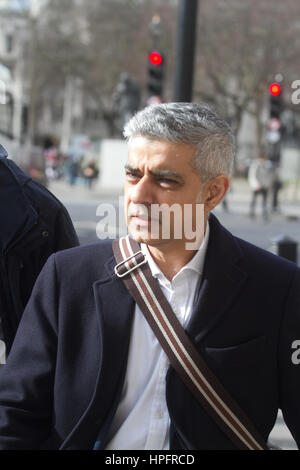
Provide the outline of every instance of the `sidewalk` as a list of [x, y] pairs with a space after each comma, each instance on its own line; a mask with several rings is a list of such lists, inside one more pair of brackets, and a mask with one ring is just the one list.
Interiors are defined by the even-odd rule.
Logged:
[[64, 203], [77, 202], [84, 203], [90, 201], [97, 202], [102, 200], [113, 199], [118, 199], [119, 195], [122, 195], [122, 193], [119, 194], [115, 191], [107, 192], [109, 191], [101, 191], [95, 188], [90, 189], [86, 186], [80, 181], [76, 184], [72, 186], [65, 180], [57, 180], [53, 181], [49, 181], [48, 185], [48, 189], [59, 199]]
[[[83, 204], [95, 203], [110, 200], [118, 200], [119, 196], [123, 196], [123, 191], [102, 191], [98, 186], [91, 189], [87, 188], [81, 181], [72, 187], [66, 180], [49, 181], [48, 189], [59, 199], [66, 204], [79, 202]], [[252, 195], [247, 180], [241, 178], [232, 180], [232, 185], [227, 197], [229, 210], [233, 206], [234, 210], [243, 214], [248, 214]], [[295, 186], [291, 185], [282, 189], [279, 195], [280, 205], [280, 212], [275, 216], [283, 219], [288, 218], [295, 219], [300, 218], [300, 197], [297, 201], [298, 190]], [[260, 212], [260, 199], [257, 202], [257, 211]]]
[[[300, 216], [300, 201], [298, 188], [295, 185], [291, 184], [284, 187], [279, 194], [279, 212], [275, 214], [277, 218], [289, 219], [293, 219], [297, 220]], [[249, 186], [247, 180], [243, 179], [234, 179], [232, 182], [232, 188], [228, 194], [228, 204], [230, 210], [230, 204], [233, 204], [235, 209], [244, 214], [249, 213], [250, 203], [252, 196], [252, 194]], [[261, 210], [261, 202], [258, 197], [256, 208], [259, 214]]]

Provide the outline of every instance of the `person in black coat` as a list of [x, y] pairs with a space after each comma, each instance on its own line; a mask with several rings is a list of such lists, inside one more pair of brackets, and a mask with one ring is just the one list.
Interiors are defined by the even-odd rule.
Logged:
[[34, 181], [21, 170], [13, 161], [9, 159], [6, 151], [0, 144], [0, 339], [1, 343], [0, 362], [5, 362], [5, 358], [10, 350], [21, 317], [37, 277], [49, 256], [54, 252], [79, 245], [78, 238], [69, 215], [62, 203], [42, 185]]

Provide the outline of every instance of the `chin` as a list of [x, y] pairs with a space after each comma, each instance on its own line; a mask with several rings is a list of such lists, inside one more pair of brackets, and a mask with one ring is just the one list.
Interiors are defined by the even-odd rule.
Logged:
[[150, 240], [151, 240], [148, 234], [144, 234], [140, 232], [134, 231], [129, 231], [129, 236], [136, 241], [136, 242], [141, 243], [149, 244]]
[[133, 239], [138, 243], [143, 243], [147, 245], [154, 246], [158, 246], [162, 241], [158, 239], [152, 239], [151, 236], [151, 232], [150, 234], [148, 230], [138, 230], [134, 227], [129, 226], [128, 230], [129, 236]]

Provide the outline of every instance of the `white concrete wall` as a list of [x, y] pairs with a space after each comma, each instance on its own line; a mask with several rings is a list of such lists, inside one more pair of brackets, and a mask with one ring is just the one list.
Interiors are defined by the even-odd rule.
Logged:
[[283, 148], [281, 152], [280, 176], [283, 181], [294, 181], [300, 177], [300, 153], [299, 149], [289, 148]]
[[97, 184], [97, 190], [108, 193], [123, 194], [124, 178], [125, 173], [124, 170], [124, 166], [127, 161], [128, 149], [128, 144], [123, 140], [104, 139], [101, 143], [99, 161], [99, 167], [100, 173]]

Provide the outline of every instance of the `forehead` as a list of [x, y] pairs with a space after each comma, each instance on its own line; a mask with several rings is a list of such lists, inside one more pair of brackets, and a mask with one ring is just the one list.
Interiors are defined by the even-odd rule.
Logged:
[[164, 140], [152, 139], [145, 137], [139, 136], [134, 138], [129, 142], [128, 164], [139, 167], [146, 165], [150, 167], [155, 166], [163, 167], [166, 166], [169, 168], [178, 169], [180, 168], [184, 170], [185, 168], [191, 170], [193, 167], [194, 156], [196, 148], [190, 145], [183, 143], [174, 143]]

